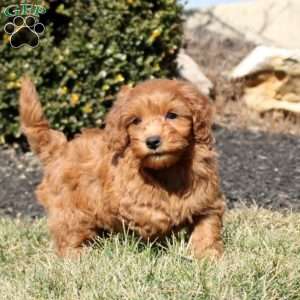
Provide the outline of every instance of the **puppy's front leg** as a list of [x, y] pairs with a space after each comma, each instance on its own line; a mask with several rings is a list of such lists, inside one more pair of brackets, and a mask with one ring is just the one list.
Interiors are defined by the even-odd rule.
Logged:
[[213, 215], [209, 215], [200, 217], [197, 221], [192, 229], [191, 235], [189, 243], [191, 250], [193, 254], [196, 258], [209, 257], [220, 257], [223, 252], [223, 243], [221, 237], [222, 219], [219, 215], [215, 214]]

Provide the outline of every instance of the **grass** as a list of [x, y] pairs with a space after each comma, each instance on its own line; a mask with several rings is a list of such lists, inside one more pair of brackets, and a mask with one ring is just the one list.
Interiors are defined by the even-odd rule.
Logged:
[[56, 257], [52, 249], [44, 219], [32, 222], [21, 220], [0, 219], [0, 299], [69, 299], [135, 299], [139, 300], [152, 299], [224, 299], [228, 300], [241, 299], [264, 299], [269, 300], [300, 299], [300, 214], [282, 214], [259, 209], [245, 209], [227, 212], [224, 229], [225, 255], [220, 261], [214, 262], [207, 260], [197, 261], [188, 258], [187, 246], [183, 236], [176, 239], [172, 238], [164, 245], [143, 244], [130, 235], [114, 235], [106, 239], [98, 240], [95, 247], [79, 260], [63, 260]]

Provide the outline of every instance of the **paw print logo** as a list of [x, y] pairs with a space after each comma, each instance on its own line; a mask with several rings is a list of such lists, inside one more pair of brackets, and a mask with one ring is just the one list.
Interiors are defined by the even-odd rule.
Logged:
[[18, 16], [13, 19], [13, 22], [10, 22], [5, 25], [4, 30], [10, 37], [10, 43], [13, 48], [19, 48], [23, 46], [27, 45], [33, 48], [37, 47], [39, 43], [39, 38], [44, 32], [45, 28], [42, 23], [37, 22], [35, 18], [31, 16], [27, 16], [25, 19], [20, 16]]

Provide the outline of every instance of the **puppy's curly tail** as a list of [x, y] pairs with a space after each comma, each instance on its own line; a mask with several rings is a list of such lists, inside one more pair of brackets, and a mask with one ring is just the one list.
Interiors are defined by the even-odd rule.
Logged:
[[23, 132], [27, 137], [28, 141], [33, 152], [37, 154], [43, 163], [46, 163], [52, 159], [62, 148], [61, 146], [65, 145], [67, 142], [66, 138], [61, 132], [57, 131], [51, 129], [47, 120], [44, 115], [35, 86], [32, 82], [27, 76], [22, 79], [22, 84], [20, 96], [20, 110], [21, 128]]

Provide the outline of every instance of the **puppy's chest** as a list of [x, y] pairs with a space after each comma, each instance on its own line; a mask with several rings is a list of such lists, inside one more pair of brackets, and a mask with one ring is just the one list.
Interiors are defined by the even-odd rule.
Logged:
[[136, 231], [145, 238], [160, 236], [165, 234], [185, 221], [184, 210], [185, 212], [184, 205], [191, 199], [185, 199], [175, 195], [170, 195], [165, 191], [149, 186], [145, 185], [138, 188], [129, 183], [127, 187], [120, 196], [119, 215], [122, 221], [131, 229]]

